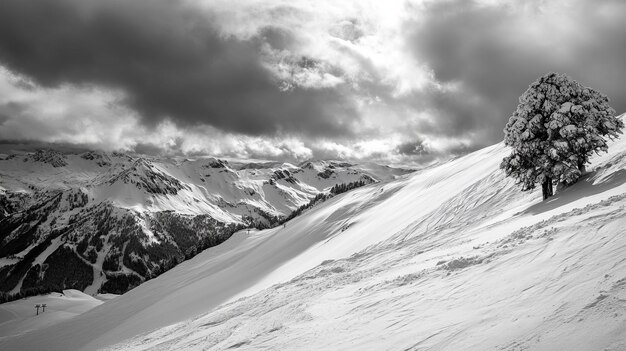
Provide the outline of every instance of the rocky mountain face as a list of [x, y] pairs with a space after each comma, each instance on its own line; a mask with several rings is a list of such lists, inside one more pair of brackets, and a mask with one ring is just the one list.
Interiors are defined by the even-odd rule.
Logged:
[[33, 153], [0, 155], [0, 291], [11, 294], [56, 289], [77, 289], [92, 294], [99, 292], [122, 293], [159, 274], [206, 248], [220, 244], [238, 230], [251, 227], [264, 228], [273, 226], [307, 205], [310, 201], [340, 188], [345, 189], [399, 176], [410, 171], [375, 165], [355, 165], [343, 162], [309, 161], [298, 166], [286, 163], [230, 161], [212, 158], [193, 159], [141, 157], [118, 153], [89, 152], [81, 153], [64, 153], [52, 150], [39, 150]]

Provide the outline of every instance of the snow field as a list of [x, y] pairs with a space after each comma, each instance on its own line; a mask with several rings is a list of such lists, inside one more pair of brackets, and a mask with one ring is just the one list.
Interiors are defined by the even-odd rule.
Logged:
[[[4, 339], [27, 333], [32, 330], [43, 328], [71, 318], [102, 304], [101, 300], [76, 290], [64, 290], [63, 294], [59, 293], [52, 293], [45, 295], [31, 297], [6, 303], [0, 305], [0, 342]], [[35, 306], [38, 304], [46, 304], [45, 313], [41, 308], [37, 316]], [[111, 299], [117, 295], [107, 294], [104, 298]]]
[[626, 248], [626, 141], [619, 140], [610, 147], [611, 153], [594, 158], [590, 174], [544, 203], [537, 193], [522, 193], [511, 181], [504, 178], [497, 165], [508, 150], [499, 144], [405, 178], [360, 188], [327, 201], [289, 222], [286, 226], [258, 232], [240, 232], [220, 246], [212, 248], [122, 296], [69, 320], [8, 341], [0, 347], [34, 349], [45, 345], [48, 350], [109, 348], [114, 350], [331, 349], [494, 350], [623, 349], [626, 344], [626, 261], [622, 258]]

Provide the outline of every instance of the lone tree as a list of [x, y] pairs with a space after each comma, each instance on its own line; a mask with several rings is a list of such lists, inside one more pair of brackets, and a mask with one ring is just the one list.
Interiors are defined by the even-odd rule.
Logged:
[[607, 138], [612, 139], [617, 137], [624, 125], [623, 121], [615, 116], [615, 111], [608, 104], [609, 100], [605, 95], [591, 88], [585, 87], [563, 74], [550, 73], [541, 77], [530, 86], [519, 99], [519, 104], [504, 129], [506, 145], [512, 147], [512, 153], [504, 158], [500, 166], [508, 176], [515, 178], [524, 191], [534, 189], [537, 183], [542, 184], [543, 200], [553, 195], [553, 185], [561, 183], [567, 186], [576, 182], [584, 171], [591, 155], [595, 152], [608, 151]]

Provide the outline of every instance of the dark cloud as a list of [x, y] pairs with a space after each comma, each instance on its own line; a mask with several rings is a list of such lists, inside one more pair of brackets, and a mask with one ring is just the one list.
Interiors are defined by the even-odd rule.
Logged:
[[458, 138], [470, 135], [481, 134], [474, 140], [475, 150], [494, 143], [495, 138], [501, 138], [503, 124], [501, 128], [498, 123], [493, 124], [494, 119], [498, 119], [501, 112], [493, 102], [464, 89], [448, 91], [433, 87], [429, 87], [421, 91], [415, 92], [399, 98], [387, 97], [386, 99], [402, 106], [408, 106], [411, 111], [426, 111], [429, 118], [420, 118], [413, 127], [422, 135], [429, 135], [435, 137], [447, 137]]
[[138, 112], [146, 125], [153, 125], [167, 118], [182, 126], [206, 124], [228, 131], [253, 135], [267, 135], [279, 132], [297, 132], [312, 135], [345, 135], [350, 133], [350, 123], [358, 117], [348, 91], [342, 87], [311, 89], [297, 87], [281, 92], [275, 79], [262, 63], [260, 46], [267, 40], [273, 47], [284, 48], [290, 46], [290, 35], [277, 27], [268, 28], [255, 37], [245, 40], [224, 36], [214, 28], [212, 15], [181, 1], [115, 0], [107, 1], [85, 0], [5, 0], [0, 3], [0, 62], [11, 70], [30, 77], [35, 83], [48, 87], [55, 87], [65, 83], [108, 87], [125, 91], [124, 104]]
[[9, 116], [4, 114], [0, 111], [0, 126], [10, 119], [10, 117]]
[[286, 50], [296, 44], [296, 40], [290, 31], [284, 28], [269, 25], [261, 29], [260, 33], [260, 37], [275, 50]]
[[[282, 158], [306, 155], [308, 149], [316, 157], [431, 159], [471, 151], [502, 140], [502, 130], [523, 91], [538, 77], [550, 71], [561, 72], [609, 95], [617, 112], [626, 112], [626, 71], [622, 62], [626, 54], [626, 2], [617, 0], [527, 1], [508, 1], [508, 5], [485, 5], [469, 0], [436, 0], [403, 9], [416, 12], [409, 22], [397, 24], [348, 6], [341, 10], [320, 12], [306, 4], [271, 1], [224, 8], [224, 3], [194, 4], [194, 0], [1, 0], [0, 5], [0, 67], [0, 90], [0, 138], [87, 143], [109, 150], [119, 148], [149, 154], [174, 154], [204, 151], [246, 156]], [[421, 82], [423, 64], [430, 68], [435, 81]], [[422, 138], [435, 147], [423, 151]], [[398, 45], [397, 33], [401, 32], [406, 46]], [[115, 94], [103, 94], [101, 87], [111, 88]], [[390, 137], [395, 141], [365, 143]], [[166, 119], [174, 123], [152, 128]], [[396, 140], [415, 140], [396, 146]]]
[[157, 145], [149, 143], [138, 143], [133, 149], [134, 152], [138, 154], [151, 155], [162, 155], [164, 151], [163, 146], [161, 145]]
[[26, 109], [23, 103], [20, 103], [12, 101], [9, 101], [4, 103], [0, 103], [0, 127], [7, 122], [16, 117], [22, 117]]
[[414, 97], [412, 104], [424, 109], [432, 109], [438, 118], [424, 123], [424, 131], [451, 136], [473, 133], [479, 137], [474, 144], [482, 146], [501, 140], [503, 127], [518, 103], [518, 98], [535, 79], [550, 71], [565, 73], [583, 84], [601, 91], [608, 95], [618, 113], [626, 110], [626, 71], [623, 66], [626, 55], [626, 22], [619, 16], [610, 16], [611, 13], [626, 13], [626, 2], [612, 0], [571, 2], [552, 15], [542, 10], [543, 2], [527, 3], [524, 11], [510, 6], [486, 6], [467, 0], [432, 2], [425, 9], [425, 19], [407, 24], [408, 44], [417, 60], [426, 63], [433, 71], [435, 78], [442, 83], [456, 84], [456, 88], [451, 90], [434, 90]]
[[414, 156], [415, 155], [425, 155], [429, 153], [428, 149], [426, 147], [423, 140], [417, 140], [409, 142], [403, 143], [397, 146], [397, 152], [402, 155]]
[[36, 140], [20, 140], [0, 139], [0, 153], [11, 154], [11, 153], [32, 152], [41, 149], [53, 149], [60, 152], [79, 153], [89, 151], [93, 149], [89, 145], [61, 143], [49, 143]]

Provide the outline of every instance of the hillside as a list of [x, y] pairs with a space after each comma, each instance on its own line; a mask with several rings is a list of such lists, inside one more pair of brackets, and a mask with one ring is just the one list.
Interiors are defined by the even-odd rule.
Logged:
[[[115, 295], [98, 295], [96, 298], [76, 290], [66, 290], [61, 293], [55, 292], [49, 294], [30, 297], [19, 300], [6, 303], [0, 305], [0, 335], [5, 338], [27, 333], [32, 330], [40, 329], [46, 326], [55, 324], [61, 321], [70, 319], [87, 311], [103, 303], [103, 300], [114, 298]], [[42, 304], [47, 305], [45, 309], [39, 309], [38, 315], [34, 306]]]
[[238, 232], [223, 244], [210, 249], [121, 296], [68, 321], [21, 336], [0, 341], [0, 346], [9, 349], [92, 349], [108, 346], [114, 350], [171, 349], [314, 349], [543, 350], [566, 349], [589, 350], [622, 350], [626, 345], [626, 261], [622, 258], [626, 248], [626, 139], [611, 143], [610, 152], [593, 158], [589, 173], [572, 187], [560, 191], [551, 199], [542, 203], [539, 193], [522, 193], [497, 167], [507, 150], [501, 143], [409, 176], [363, 187], [333, 198], [289, 222], [287, 226], [260, 231]]
[[12, 294], [68, 289], [76, 289], [93, 295], [99, 292], [120, 294], [161, 273], [208, 247], [214, 246], [229, 238], [235, 231], [251, 227], [264, 228], [271, 227], [320, 194], [327, 193], [333, 186], [358, 182], [366, 184], [402, 175], [409, 171], [366, 164], [364, 168], [344, 162], [324, 161], [310, 161], [298, 166], [273, 162], [250, 163], [209, 158], [163, 158], [99, 152], [74, 153], [51, 150], [32, 151], [0, 156], [0, 291]]

